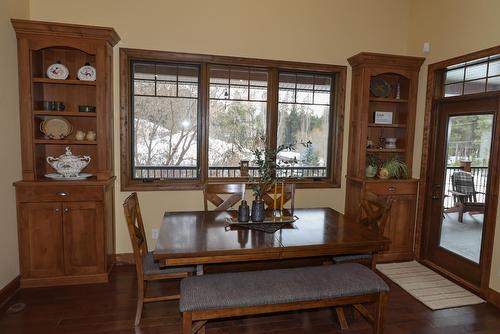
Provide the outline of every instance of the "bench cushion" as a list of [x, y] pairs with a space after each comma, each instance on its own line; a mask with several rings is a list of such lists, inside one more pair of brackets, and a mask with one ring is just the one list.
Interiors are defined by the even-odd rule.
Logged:
[[193, 272], [197, 269], [193, 266], [171, 267], [161, 268], [158, 262], [155, 262], [152, 252], [148, 252], [143, 258], [143, 270], [145, 275], [151, 275], [171, 273], [189, 272]]
[[372, 255], [370, 254], [352, 254], [350, 255], [344, 255], [334, 256], [333, 258], [333, 262], [335, 263], [339, 263], [352, 262], [362, 260], [370, 260], [372, 259]]
[[375, 293], [390, 290], [385, 282], [372, 271], [362, 265], [354, 263], [346, 263], [346, 264], [296, 268], [234, 273], [214, 274], [202, 276], [194, 276], [183, 279], [181, 283], [180, 312], [216, 309], [257, 306], [304, 301], [310, 301]]

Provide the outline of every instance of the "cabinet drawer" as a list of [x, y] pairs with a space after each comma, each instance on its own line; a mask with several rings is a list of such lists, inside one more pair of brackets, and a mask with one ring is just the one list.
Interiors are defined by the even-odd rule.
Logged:
[[372, 183], [366, 183], [366, 191], [372, 192], [376, 194], [385, 195], [391, 195], [408, 194], [412, 195], [417, 193], [417, 182], [392, 182], [388, 182]]
[[100, 186], [74, 186], [45, 185], [41, 186], [17, 186], [16, 189], [17, 200], [20, 202], [48, 202], [57, 201], [61, 202], [72, 201], [103, 201], [104, 197], [104, 189]]

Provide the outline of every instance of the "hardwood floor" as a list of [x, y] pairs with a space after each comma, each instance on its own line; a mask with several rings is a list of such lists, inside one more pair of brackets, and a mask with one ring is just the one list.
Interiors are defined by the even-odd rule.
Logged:
[[[133, 325], [136, 305], [136, 284], [134, 266], [122, 266], [114, 269], [110, 284], [99, 284], [61, 287], [23, 289], [0, 311], [0, 333], [2, 334], [89, 333], [109, 334], [128, 333], [142, 334], [181, 333], [181, 320], [177, 302], [164, 302], [145, 305], [142, 327], [135, 329]], [[385, 320], [385, 334], [463, 334], [467, 333], [486, 334], [500, 334], [500, 310], [489, 304], [485, 304], [437, 311], [432, 311], [417, 301], [389, 280], [391, 289]], [[209, 322], [207, 329], [207, 334], [266, 333], [278, 334], [293, 333], [342, 333], [334, 317], [331, 309], [317, 310], [238, 318]], [[370, 326], [358, 314], [354, 319], [348, 311], [350, 329], [342, 332], [360, 334], [371, 333]], [[154, 286], [155, 291], [174, 292], [177, 288], [178, 282], [169, 282]], [[26, 303], [26, 308], [18, 313], [6, 313], [7, 307], [15, 303]]]

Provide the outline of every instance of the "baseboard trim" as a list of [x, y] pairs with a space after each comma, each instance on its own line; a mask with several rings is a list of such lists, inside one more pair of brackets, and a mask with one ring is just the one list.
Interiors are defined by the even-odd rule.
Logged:
[[63, 276], [43, 278], [21, 278], [21, 288], [48, 287], [52, 286], [75, 285], [87, 284], [102, 283], [108, 283], [108, 273], [93, 274], [89, 275], [67, 276]]
[[494, 305], [495, 306], [500, 309], [500, 292], [494, 290], [490, 288], [488, 288], [488, 290], [486, 294], [487, 301]]
[[120, 254], [115, 254], [115, 265], [119, 266], [124, 265], [133, 265], [135, 264], [134, 255], [133, 253], [118, 253]]
[[20, 288], [20, 280], [21, 276], [19, 275], [16, 277], [4, 287], [0, 290], [0, 308], [4, 306], [17, 292]]

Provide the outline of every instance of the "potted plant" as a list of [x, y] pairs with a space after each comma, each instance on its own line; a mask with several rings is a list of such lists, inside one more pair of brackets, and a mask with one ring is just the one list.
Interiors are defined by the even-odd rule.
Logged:
[[378, 176], [383, 179], [392, 178], [399, 179], [408, 177], [408, 168], [403, 158], [397, 155], [393, 155], [389, 160], [385, 161], [379, 171]]
[[257, 168], [257, 176], [250, 175], [249, 180], [252, 184], [253, 194], [255, 199], [252, 203], [251, 218], [252, 221], [263, 221], [265, 217], [265, 209], [262, 197], [265, 193], [270, 191], [277, 181], [276, 172], [277, 163], [276, 159], [278, 152], [282, 151], [285, 147], [284, 145], [280, 145], [277, 149], [266, 148], [262, 149], [254, 149], [254, 158], [253, 162]]
[[372, 178], [376, 176], [380, 163], [380, 158], [377, 156], [373, 154], [368, 154], [366, 158], [366, 160], [365, 177]]

